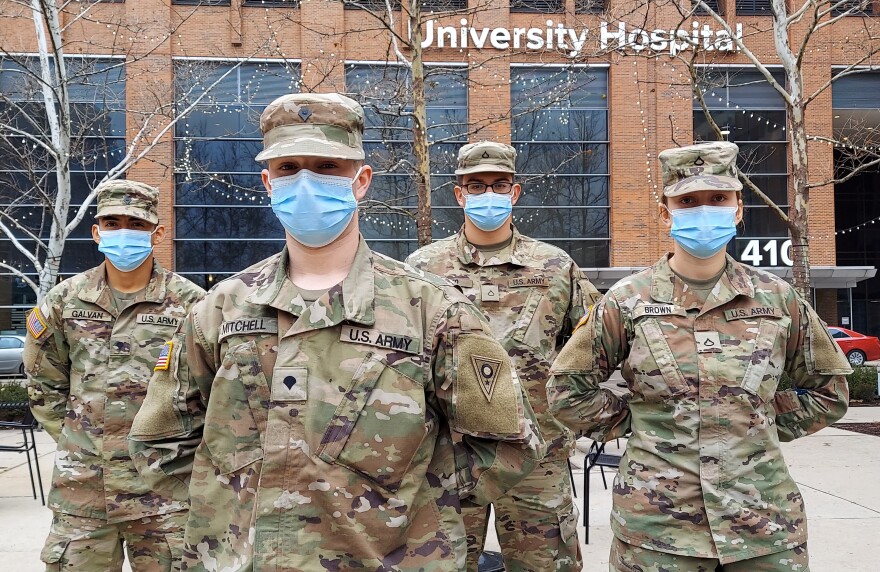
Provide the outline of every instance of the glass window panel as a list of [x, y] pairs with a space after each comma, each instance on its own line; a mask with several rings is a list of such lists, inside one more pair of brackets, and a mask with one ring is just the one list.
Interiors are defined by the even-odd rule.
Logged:
[[867, 72], [845, 76], [835, 81], [832, 85], [832, 108], [837, 109], [850, 109], [859, 108], [874, 109], [878, 107], [877, 100], [880, 89], [880, 72]]
[[249, 104], [263, 107], [281, 94], [299, 91], [300, 79], [300, 64], [285, 61], [271, 62], [249, 62], [239, 63], [198, 60], [175, 61], [175, 93], [179, 101], [184, 104], [195, 101], [199, 96], [203, 96], [198, 105]]
[[197, 106], [182, 120], [175, 125], [175, 136], [181, 137], [226, 138], [249, 138], [262, 139], [262, 134], [259, 127], [259, 118], [263, 108], [255, 106], [233, 104]]
[[270, 207], [203, 207], [178, 207], [176, 211], [176, 229], [178, 237], [211, 239], [216, 237], [250, 239], [279, 239], [284, 237], [284, 229]]
[[566, 109], [544, 109], [517, 115], [513, 119], [512, 140], [517, 141], [603, 141], [608, 139], [607, 112], [603, 110], [578, 111]]
[[381, 239], [386, 240], [416, 240], [416, 223], [414, 218], [400, 213], [393, 212], [375, 213], [366, 213], [360, 217], [360, 231], [367, 240]]
[[747, 173], [763, 173], [786, 174], [788, 168], [787, 145], [783, 143], [779, 144], [763, 143], [765, 144], [740, 144], [737, 163], [741, 169]]
[[187, 272], [219, 272], [236, 273], [268, 257], [281, 251], [284, 246], [284, 239], [274, 240], [218, 240], [175, 240], [175, 251], [176, 267]]
[[[71, 238], [67, 240], [61, 260], [61, 272], [68, 274], [76, 274], [98, 265], [104, 260], [104, 256], [98, 252], [97, 247], [91, 238], [85, 239]], [[7, 239], [0, 238], [0, 260], [5, 261], [9, 264], [26, 272], [30, 272], [34, 270], [30, 261]], [[21, 240], [22, 245], [30, 252], [34, 252], [35, 243], [31, 240]], [[42, 252], [38, 254], [42, 260], [44, 256]]]
[[580, 267], [589, 268], [602, 268], [610, 266], [610, 259], [608, 242], [604, 240], [587, 240], [577, 241], [555, 240], [547, 240], [545, 241], [560, 248], [566, 252]]
[[218, 174], [213, 176], [203, 173], [194, 173], [191, 177], [181, 174], [175, 175], [177, 205], [261, 205], [268, 206], [270, 202], [268, 195], [264, 189], [260, 175], [244, 175]]
[[253, 159], [263, 148], [262, 141], [242, 141], [228, 140], [204, 141], [187, 139], [175, 141], [176, 153], [176, 169], [180, 172], [197, 172], [218, 173], [227, 172], [250, 173], [259, 173], [263, 167]]
[[[768, 207], [753, 206], [744, 209], [743, 223], [745, 230], [740, 232], [746, 237], [788, 237], [788, 231], [783, 221]], [[788, 207], [783, 207], [784, 212], [788, 211]]]
[[[786, 175], [774, 176], [750, 175], [749, 177], [752, 182], [777, 205], [787, 205], [788, 201], [788, 178]], [[754, 205], [761, 206], [765, 204], [761, 198], [760, 198], [747, 187], [743, 188], [743, 199], [745, 206]]]
[[518, 143], [513, 146], [517, 149], [517, 156], [516, 167], [518, 172], [525, 175], [538, 173], [543, 174], [557, 173], [562, 174], [608, 174], [608, 146], [603, 144], [553, 143], [531, 142], [533, 143]]
[[72, 142], [70, 151], [71, 155], [70, 168], [74, 170], [97, 172], [105, 172], [119, 163], [124, 156], [126, 147], [124, 139], [104, 137], [105, 138], [83, 138]]
[[608, 210], [603, 208], [524, 208], [516, 206], [513, 212], [514, 223], [523, 234], [542, 240], [557, 238], [605, 238], [609, 237]]
[[[783, 97], [768, 83], [763, 75], [751, 68], [730, 68], [721, 70], [701, 68], [704, 72], [699, 81], [702, 87], [704, 100], [710, 109], [737, 109], [737, 107], [747, 109], [785, 109]], [[780, 71], [770, 72], [775, 81], [781, 85], [785, 85], [784, 74]], [[693, 105], [696, 110], [701, 107], [695, 97]]]
[[438, 207], [432, 208], [433, 230], [433, 234], [435, 238], [449, 236], [457, 232], [462, 226], [464, 222], [464, 216], [462, 208], [457, 205], [453, 207]]
[[518, 176], [517, 180], [522, 186], [523, 190], [516, 207], [537, 206], [575, 207], [582, 206], [608, 206], [608, 177], [580, 177], [544, 176], [536, 175], [529, 177]]
[[381, 175], [373, 177], [366, 199], [367, 201], [384, 203], [390, 206], [399, 207], [409, 206], [410, 207], [416, 207], [418, 202], [416, 193], [415, 182], [411, 176], [405, 175]]
[[511, 69], [511, 97], [512, 107], [517, 110], [535, 110], [550, 107], [607, 109], [607, 71], [603, 69], [577, 68], [553, 68], [547, 67], [535, 68], [517, 67]]

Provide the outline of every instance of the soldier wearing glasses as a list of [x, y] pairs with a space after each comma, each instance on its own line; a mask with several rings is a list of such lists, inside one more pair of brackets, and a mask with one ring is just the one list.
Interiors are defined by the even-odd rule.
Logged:
[[[551, 364], [562, 344], [598, 293], [569, 256], [559, 248], [521, 235], [512, 223], [512, 209], [523, 189], [514, 179], [516, 151], [509, 145], [485, 141], [466, 145], [459, 151], [455, 196], [465, 215], [465, 224], [457, 234], [420, 249], [407, 259], [408, 264], [444, 277], [454, 283], [484, 312], [494, 333], [511, 358], [525, 387], [549, 448], [547, 455], [525, 480], [495, 501], [496, 527], [507, 570], [581, 570], [582, 564], [576, 530], [577, 512], [572, 503], [572, 485], [566, 463], [574, 443], [572, 433], [549, 415], [545, 389]], [[487, 514], [484, 508], [463, 508], [468, 538], [468, 570], [475, 572], [487, 529]]]

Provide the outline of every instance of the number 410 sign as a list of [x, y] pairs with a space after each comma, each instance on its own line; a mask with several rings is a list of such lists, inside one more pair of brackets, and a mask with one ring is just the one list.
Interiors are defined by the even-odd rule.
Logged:
[[[758, 267], [792, 266], [791, 251], [791, 240], [771, 239], [751, 239], [746, 242], [738, 256], [739, 260], [747, 264]], [[738, 243], [737, 251], [742, 243]]]

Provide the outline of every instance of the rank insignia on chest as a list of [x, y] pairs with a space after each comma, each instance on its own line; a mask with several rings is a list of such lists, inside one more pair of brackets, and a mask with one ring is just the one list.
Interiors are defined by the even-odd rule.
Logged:
[[39, 307], [34, 307], [32, 311], [27, 315], [26, 324], [29, 332], [34, 339], [38, 339], [46, 332], [48, 328], [42, 315]]
[[168, 341], [163, 345], [156, 363], [154, 367], [154, 371], [161, 371], [168, 370], [170, 363], [170, 358], [173, 347], [173, 341]]
[[480, 384], [481, 389], [489, 402], [491, 401], [502, 364], [501, 360], [473, 355], [471, 358], [473, 366]]

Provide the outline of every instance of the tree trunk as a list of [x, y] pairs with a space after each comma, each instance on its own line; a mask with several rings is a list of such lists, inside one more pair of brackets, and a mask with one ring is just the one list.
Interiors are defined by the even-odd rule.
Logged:
[[425, 93], [425, 74], [422, 49], [422, 32], [420, 24], [421, 0], [413, 0], [410, 15], [410, 45], [412, 55], [413, 126], [412, 125], [416, 186], [418, 200], [417, 213], [417, 237], [419, 247], [432, 243], [431, 181], [428, 138], [427, 133], [427, 105]]
[[810, 300], [811, 279], [808, 238], [809, 234], [809, 202], [807, 136], [802, 99], [798, 97], [788, 111], [789, 135], [791, 139], [791, 156], [793, 193], [794, 203], [789, 212], [789, 230], [792, 242], [792, 281], [795, 288], [806, 300]]

